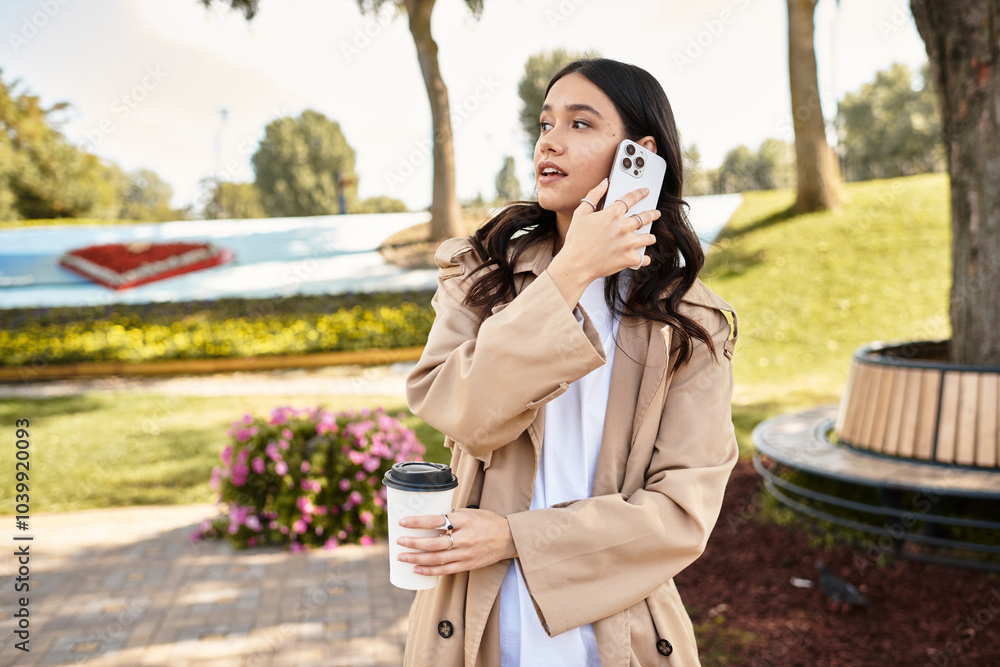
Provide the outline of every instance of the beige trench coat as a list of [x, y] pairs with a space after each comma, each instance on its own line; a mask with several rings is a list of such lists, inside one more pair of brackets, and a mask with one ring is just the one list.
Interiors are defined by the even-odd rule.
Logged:
[[[603, 667], [699, 665], [693, 628], [672, 578], [701, 555], [719, 515], [725, 485], [738, 456], [730, 408], [733, 385], [731, 361], [737, 331], [734, 311], [699, 281], [686, 294], [680, 310], [704, 326], [716, 345], [717, 361], [702, 343], [694, 343], [692, 360], [675, 370], [671, 326], [623, 318], [619, 331], [601, 449], [591, 498], [528, 512], [543, 436], [544, 405], [567, 390], [568, 385], [607, 361], [600, 338], [585, 312], [582, 327], [545, 270], [552, 258], [551, 240], [526, 251], [515, 266], [518, 297], [496, 308], [477, 333], [477, 316], [461, 304], [471, 282], [462, 280], [480, 261], [467, 238], [454, 238], [442, 244], [435, 257], [440, 269], [434, 304], [436, 318], [422, 356], [407, 380], [407, 399], [414, 413], [445, 434], [458, 482], [454, 506], [488, 509], [507, 517], [526, 584], [542, 624], [550, 636], [593, 622]], [[416, 667], [499, 666], [499, 590], [510, 560], [502, 560], [489, 567], [442, 577], [436, 588], [418, 592], [410, 612], [405, 665]], [[723, 310], [733, 314], [733, 337]]]

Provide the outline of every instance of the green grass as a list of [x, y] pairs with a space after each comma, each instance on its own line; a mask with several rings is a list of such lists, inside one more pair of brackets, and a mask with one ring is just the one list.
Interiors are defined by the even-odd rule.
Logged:
[[215, 498], [209, 484], [210, 468], [220, 463], [218, 457], [231, 422], [247, 413], [266, 417], [275, 406], [306, 407], [322, 404], [335, 411], [381, 405], [391, 414], [406, 413], [403, 423], [414, 430], [427, 449], [424, 459], [447, 462], [451, 456], [444, 448], [442, 435], [410, 414], [402, 398], [344, 397], [321, 401], [318, 397], [229, 396], [219, 397], [186, 397], [139, 393], [131, 394], [91, 392], [68, 397], [41, 399], [8, 399], [0, 403], [0, 423], [8, 425], [8, 445], [0, 454], [0, 514], [14, 514], [14, 421], [25, 418], [30, 419], [30, 495], [32, 513], [134, 505], [212, 502]]
[[[945, 175], [935, 174], [844, 185], [845, 204], [840, 211], [794, 216], [788, 212], [795, 196], [792, 191], [749, 192], [722, 234], [703, 275], [707, 284], [736, 308], [740, 318], [740, 338], [734, 360], [737, 385], [732, 413], [744, 455], [750, 451], [752, 428], [763, 419], [783, 412], [838, 402], [855, 348], [875, 340], [947, 338], [947, 299], [950, 280], [949, 184]], [[67, 398], [4, 401], [0, 406], [0, 420], [13, 436], [13, 419], [26, 417], [32, 420], [32, 511], [54, 511], [133, 504], [205, 502], [213, 499], [207, 482], [231, 421], [247, 413], [265, 415], [276, 405], [317, 405], [319, 397], [182, 397], [94, 392]], [[0, 513], [13, 513], [13, 447], [0, 450]], [[448, 461], [440, 434], [411, 416], [406, 422], [428, 447], [428, 460]], [[391, 412], [406, 411], [403, 399], [349, 398], [324, 401], [333, 410], [382, 404]]]
[[792, 216], [793, 191], [749, 192], [722, 233], [703, 273], [704, 282], [737, 309], [741, 333], [734, 361], [737, 388], [734, 400], [734, 418], [742, 446], [746, 449], [753, 425], [763, 418], [786, 411], [839, 401], [854, 350], [863, 345], [878, 340], [919, 340], [949, 337], [947, 310], [950, 270], [949, 192], [947, 175], [931, 174], [912, 177], [844, 184], [844, 206], [838, 211]]

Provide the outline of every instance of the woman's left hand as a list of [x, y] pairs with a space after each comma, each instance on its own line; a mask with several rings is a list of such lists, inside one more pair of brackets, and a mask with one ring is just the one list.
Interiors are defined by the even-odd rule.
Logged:
[[[440, 536], [428, 537], [400, 537], [397, 541], [399, 545], [419, 550], [419, 552], [405, 552], [399, 555], [399, 561], [416, 564], [415, 573], [432, 576], [449, 574], [481, 568], [507, 558], [515, 558], [517, 554], [507, 519], [503, 516], [488, 510], [474, 509], [458, 509], [448, 513], [448, 517], [454, 526], [451, 536], [454, 546], [449, 549], [451, 542], [443, 530]], [[441, 514], [404, 517], [399, 524], [406, 528], [436, 529], [444, 525], [444, 518]]]

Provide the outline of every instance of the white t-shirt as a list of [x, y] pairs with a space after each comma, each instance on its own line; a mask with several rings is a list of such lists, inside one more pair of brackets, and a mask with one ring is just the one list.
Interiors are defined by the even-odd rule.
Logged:
[[[531, 509], [545, 508], [557, 503], [590, 497], [600, 448], [608, 398], [618, 324], [607, 307], [604, 296], [605, 278], [590, 283], [578, 304], [590, 317], [603, 343], [607, 362], [570, 385], [568, 390], [545, 405], [543, 447], [533, 489]], [[500, 591], [500, 635], [502, 667], [556, 667], [563, 665], [578, 667], [601, 667], [593, 626], [588, 624], [549, 638], [541, 625], [515, 559], [508, 569]], [[582, 322], [582, 316], [575, 310], [578, 321]]]

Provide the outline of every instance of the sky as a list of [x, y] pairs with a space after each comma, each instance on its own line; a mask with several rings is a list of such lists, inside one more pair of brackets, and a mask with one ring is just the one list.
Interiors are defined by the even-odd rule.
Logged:
[[[5, 83], [20, 78], [22, 89], [40, 97], [44, 107], [65, 100], [73, 105], [59, 117], [68, 140], [128, 169], [151, 168], [174, 187], [173, 206], [185, 206], [199, 199], [199, 180], [214, 174], [231, 181], [253, 181], [250, 158], [268, 121], [314, 108], [337, 122], [356, 154], [360, 197], [385, 195], [401, 199], [413, 210], [428, 207], [431, 197], [430, 109], [406, 18], [386, 12], [362, 17], [355, 0], [263, 0], [252, 23], [220, 3], [208, 10], [195, 0], [4, 0], [0, 5], [0, 66]], [[697, 145], [704, 167], [718, 167], [727, 152], [741, 143], [755, 150], [766, 137], [793, 140], [787, 54], [787, 10], [785, 0], [488, 0], [478, 22], [462, 0], [438, 0], [431, 24], [449, 94], [455, 138], [456, 185], [460, 199], [495, 196], [494, 180], [507, 154], [514, 156], [521, 185], [527, 195], [534, 186], [529, 148], [518, 120], [521, 104], [516, 88], [528, 56], [560, 47], [581, 52], [589, 50], [645, 68], [659, 80], [668, 95], [685, 148]], [[901, 61], [915, 71], [928, 59], [905, 0], [839, 0], [820, 0], [816, 12], [816, 47], [822, 105], [828, 120], [845, 93], [855, 91], [892, 63]]]

